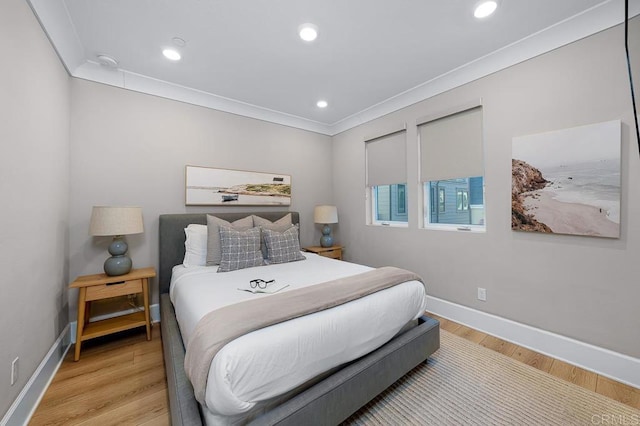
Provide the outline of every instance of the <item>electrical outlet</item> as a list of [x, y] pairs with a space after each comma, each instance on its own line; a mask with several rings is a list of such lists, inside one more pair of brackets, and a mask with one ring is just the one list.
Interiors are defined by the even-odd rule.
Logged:
[[486, 289], [484, 288], [478, 288], [478, 292], [477, 296], [478, 300], [485, 301], [486, 301], [487, 296]]
[[17, 357], [12, 361], [11, 368], [11, 386], [12, 386], [16, 383], [18, 379], [19, 363], [19, 357]]

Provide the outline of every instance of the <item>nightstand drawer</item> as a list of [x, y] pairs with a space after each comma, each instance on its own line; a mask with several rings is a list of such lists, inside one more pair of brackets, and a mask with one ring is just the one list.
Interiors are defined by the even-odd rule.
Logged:
[[114, 283], [88, 287], [86, 289], [86, 301], [100, 300], [101, 299], [138, 293], [142, 292], [142, 279], [137, 279], [135, 280], [123, 281]]
[[326, 247], [316, 246], [306, 247], [302, 250], [309, 252], [317, 254], [321, 256], [335, 259], [342, 260], [342, 255], [344, 247], [339, 245], [333, 245], [335, 246]]
[[340, 259], [341, 261], [342, 254], [342, 250], [339, 248], [337, 249], [325, 251], [318, 253], [321, 256], [336, 259]]

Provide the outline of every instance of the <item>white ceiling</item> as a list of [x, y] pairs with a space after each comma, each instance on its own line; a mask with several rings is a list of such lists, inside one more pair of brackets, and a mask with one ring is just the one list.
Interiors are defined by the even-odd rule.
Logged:
[[[503, 0], [494, 16], [481, 20], [472, 17], [476, 0], [87, 0], [29, 0], [33, 8], [71, 75], [79, 77], [327, 134], [334, 134], [430, 96], [622, 22], [624, 14], [624, 0]], [[303, 42], [297, 35], [298, 25], [310, 21], [319, 27], [319, 36], [314, 43]], [[183, 38], [187, 45], [178, 48], [182, 55], [182, 61], [172, 62], [162, 57], [162, 49], [173, 45], [173, 37]], [[96, 64], [99, 54], [109, 55], [118, 61], [118, 70]], [[632, 15], [640, 13], [640, 0], [631, 0]], [[317, 99], [326, 99], [330, 104], [325, 110], [315, 107]]]

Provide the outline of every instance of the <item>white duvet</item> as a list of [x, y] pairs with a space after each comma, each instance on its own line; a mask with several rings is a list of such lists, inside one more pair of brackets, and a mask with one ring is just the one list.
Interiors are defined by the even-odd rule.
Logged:
[[[210, 369], [206, 391], [207, 419], [210, 424], [233, 424], [244, 420], [267, 402], [293, 389], [326, 371], [364, 355], [388, 341], [410, 321], [422, 315], [427, 305], [423, 283], [410, 281], [337, 307], [271, 326], [245, 335], [227, 344], [214, 358]], [[369, 267], [331, 259], [304, 252], [306, 260], [296, 262], [258, 267], [217, 274], [217, 267], [186, 267], [179, 265], [173, 268], [170, 293], [185, 346], [199, 320], [210, 311], [232, 304], [270, 295], [250, 293], [238, 290], [253, 279], [275, 280], [289, 285], [283, 292], [367, 271]]]

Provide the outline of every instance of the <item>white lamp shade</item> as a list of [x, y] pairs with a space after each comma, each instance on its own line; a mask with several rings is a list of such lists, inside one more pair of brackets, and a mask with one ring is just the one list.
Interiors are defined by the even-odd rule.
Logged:
[[94, 206], [92, 210], [89, 233], [93, 236], [111, 236], [144, 233], [142, 211], [141, 207], [118, 207]]
[[314, 222], [320, 224], [327, 224], [338, 223], [337, 206], [321, 205], [315, 207], [314, 212]]

